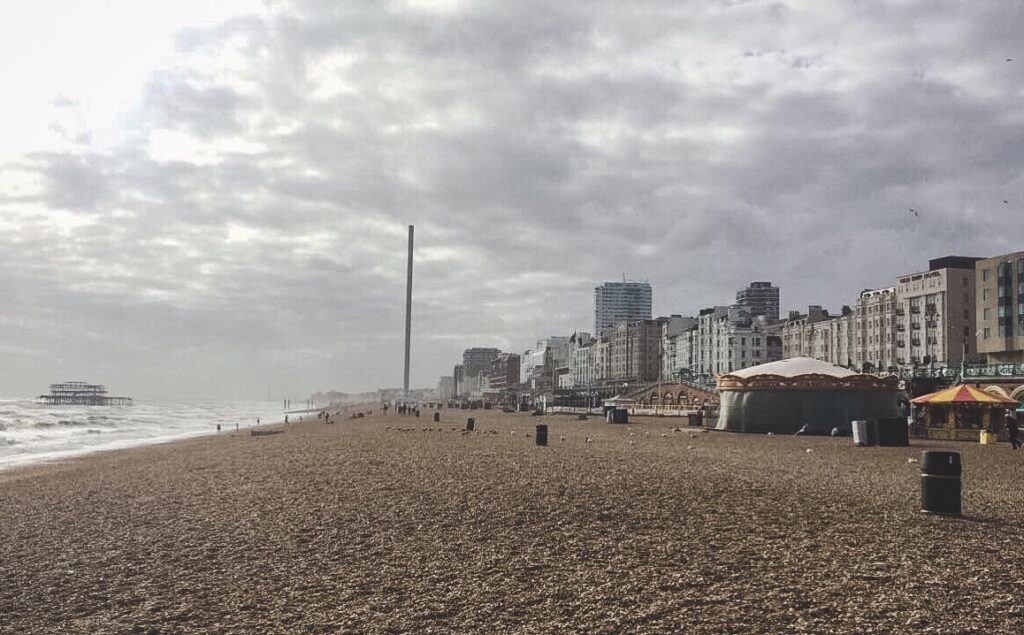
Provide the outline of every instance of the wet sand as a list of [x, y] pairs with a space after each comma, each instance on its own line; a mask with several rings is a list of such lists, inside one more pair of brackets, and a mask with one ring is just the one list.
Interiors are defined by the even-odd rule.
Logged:
[[[1024, 451], [971, 444], [916, 444], [910, 448], [856, 448], [849, 439], [773, 437], [701, 432], [673, 419], [647, 419], [624, 426], [550, 416], [549, 448], [537, 448], [531, 436], [537, 418], [487, 411], [443, 411], [441, 424], [424, 417], [380, 416], [292, 425], [285, 433], [260, 437], [236, 433], [88, 456], [61, 463], [0, 471], [0, 633], [1020, 633], [1024, 627]], [[956, 449], [964, 454], [964, 519], [920, 514], [918, 457], [922, 447]], [[476, 417], [476, 432], [463, 434], [466, 416]]]

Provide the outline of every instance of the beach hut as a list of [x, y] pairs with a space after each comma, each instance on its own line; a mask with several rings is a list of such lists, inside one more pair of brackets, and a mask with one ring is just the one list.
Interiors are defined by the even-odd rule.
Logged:
[[1005, 410], [1014, 409], [1019, 405], [1017, 401], [991, 391], [986, 391], [967, 385], [959, 385], [915, 398], [912, 403], [924, 409], [924, 434], [928, 439], [979, 441], [982, 431], [996, 431], [1004, 434], [1001, 418]]
[[717, 377], [720, 406], [716, 428], [720, 430], [767, 433], [793, 434], [805, 426], [810, 433], [827, 434], [834, 428], [849, 432], [852, 421], [899, 416], [899, 391], [897, 378], [862, 374], [812, 358], [797, 357], [734, 371]]

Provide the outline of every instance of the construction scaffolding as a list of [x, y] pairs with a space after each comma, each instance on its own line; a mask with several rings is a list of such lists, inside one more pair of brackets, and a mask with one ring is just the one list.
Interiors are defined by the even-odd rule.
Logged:
[[132, 398], [126, 397], [113, 397], [107, 396], [106, 386], [75, 381], [71, 381], [50, 385], [50, 394], [37, 397], [37, 402], [44, 405], [78, 405], [101, 406], [130, 406], [134, 404]]

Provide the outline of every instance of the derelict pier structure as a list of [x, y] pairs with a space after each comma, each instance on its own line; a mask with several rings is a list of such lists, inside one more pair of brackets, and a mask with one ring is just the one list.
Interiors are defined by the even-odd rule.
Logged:
[[132, 398], [126, 397], [115, 397], [107, 396], [106, 386], [75, 381], [70, 381], [50, 385], [50, 393], [46, 395], [40, 395], [37, 399], [38, 403], [46, 405], [78, 405], [101, 406], [130, 406], [134, 404]]

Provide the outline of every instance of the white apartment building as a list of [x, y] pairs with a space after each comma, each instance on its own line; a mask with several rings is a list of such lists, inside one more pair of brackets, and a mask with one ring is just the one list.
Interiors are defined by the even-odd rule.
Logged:
[[855, 365], [865, 372], [889, 369], [897, 366], [896, 341], [896, 287], [874, 290], [866, 290], [861, 293], [854, 310], [853, 349], [855, 354], [853, 360]]
[[661, 379], [667, 381], [674, 379], [678, 370], [688, 368], [688, 353], [686, 345], [686, 333], [697, 325], [697, 318], [672, 315], [662, 323]]
[[696, 325], [685, 333], [686, 353], [680, 357], [678, 350], [680, 340], [677, 340], [677, 358], [686, 357], [686, 366], [679, 366], [688, 370], [695, 376], [711, 376], [782, 359], [782, 345], [779, 337], [769, 331], [771, 323], [766, 316], [754, 316], [737, 306], [728, 307], [719, 306], [702, 310], [696, 320]]
[[816, 304], [809, 307], [807, 314], [793, 314], [781, 327], [784, 358], [809, 357], [841, 366], [855, 368], [866, 371], [884, 370], [897, 366], [896, 341], [896, 297], [895, 287], [863, 291], [853, 309], [844, 306], [841, 315], [833, 316]]
[[948, 366], [960, 366], [966, 352], [969, 360], [978, 353], [974, 348], [977, 326], [975, 308], [975, 263], [980, 259], [952, 256], [929, 261], [929, 271], [899, 276], [897, 285], [896, 334], [897, 361], [900, 366], [933, 364]]
[[557, 378], [561, 370], [563, 374], [568, 372], [572, 359], [572, 350], [574, 345], [569, 336], [552, 336], [538, 340], [536, 348], [524, 352], [520, 361], [520, 381], [528, 386], [531, 390], [546, 391], [557, 385]]
[[573, 383], [575, 387], [587, 387], [599, 385], [611, 378], [610, 367], [610, 342], [606, 340], [592, 340], [579, 345], [574, 352], [572, 371]]

